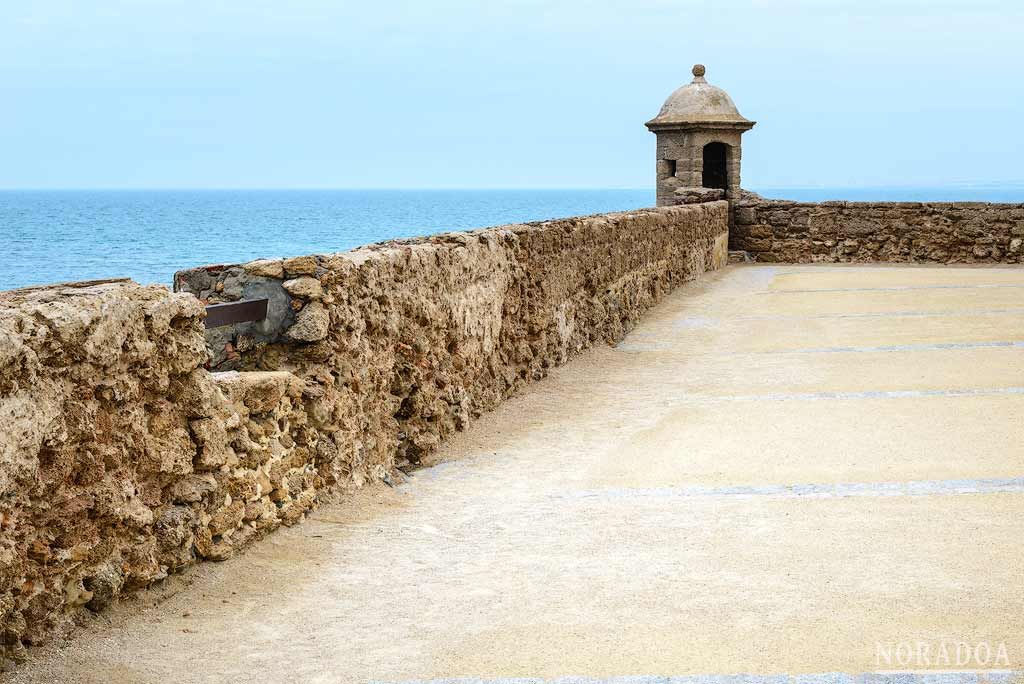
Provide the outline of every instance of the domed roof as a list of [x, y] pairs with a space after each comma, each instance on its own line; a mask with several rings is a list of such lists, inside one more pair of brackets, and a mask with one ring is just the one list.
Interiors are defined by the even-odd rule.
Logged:
[[662, 107], [657, 117], [646, 123], [648, 126], [661, 124], [722, 123], [732, 126], [739, 124], [749, 128], [754, 123], [741, 116], [729, 95], [723, 90], [710, 84], [704, 79], [705, 69], [704, 65], [696, 64], [692, 71], [694, 77], [692, 82], [679, 88], [671, 94]]

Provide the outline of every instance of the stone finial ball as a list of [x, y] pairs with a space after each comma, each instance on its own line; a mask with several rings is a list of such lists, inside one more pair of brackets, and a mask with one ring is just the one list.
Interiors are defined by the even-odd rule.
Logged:
[[692, 74], [696, 77], [702, 77], [705, 75], [706, 69], [703, 64], [695, 64], [692, 69]]

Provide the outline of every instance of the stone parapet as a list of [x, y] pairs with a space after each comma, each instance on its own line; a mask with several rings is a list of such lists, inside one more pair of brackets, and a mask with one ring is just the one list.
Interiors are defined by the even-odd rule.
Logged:
[[956, 263], [1021, 263], [1024, 256], [1024, 204], [1002, 204], [974, 202], [927, 203], [911, 202], [833, 202], [811, 203], [764, 199], [747, 192], [734, 205], [734, 226], [730, 238], [730, 248], [747, 251], [761, 262], [901, 262]]
[[526, 224], [389, 242], [338, 254], [194, 269], [176, 274], [176, 287], [209, 302], [233, 301], [254, 292], [271, 298], [270, 322], [213, 330], [208, 336], [214, 368], [287, 370], [320, 389], [322, 410], [339, 420], [339, 442], [353, 461], [373, 467], [416, 462], [449, 433], [588, 346], [621, 339], [647, 307], [678, 284], [726, 263], [727, 202], [710, 203]]
[[[619, 340], [651, 305], [678, 285], [727, 262], [727, 203], [710, 203], [519, 225], [379, 244], [343, 253], [195, 269], [177, 274], [177, 293], [120, 280], [0, 292], [0, 657], [13, 658], [134, 589], [144, 587], [201, 560], [222, 560], [270, 530], [299, 521], [318, 501], [370, 481], [398, 477], [397, 468], [417, 463], [447, 436], [590, 345]], [[259, 296], [270, 300], [266, 321], [205, 331], [202, 304]]]

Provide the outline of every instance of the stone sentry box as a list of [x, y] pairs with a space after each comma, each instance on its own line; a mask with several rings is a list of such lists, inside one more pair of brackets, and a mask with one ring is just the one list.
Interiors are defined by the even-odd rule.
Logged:
[[693, 67], [693, 81], [671, 93], [656, 117], [645, 124], [657, 137], [656, 189], [658, 206], [666, 206], [725, 198], [735, 202], [740, 196], [741, 135], [756, 124], [741, 116], [732, 100], [725, 91], [708, 83], [704, 78], [705, 66], [698, 64]]

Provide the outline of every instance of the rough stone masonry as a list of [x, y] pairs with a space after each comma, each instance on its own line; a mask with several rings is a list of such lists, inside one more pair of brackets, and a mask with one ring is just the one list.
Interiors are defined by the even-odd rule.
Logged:
[[[177, 275], [178, 293], [125, 281], [78, 283], [0, 293], [0, 654], [17, 660], [24, 651], [127, 592], [145, 587], [202, 559], [219, 560], [276, 527], [296, 523], [320, 500], [366, 482], [400, 476], [395, 467], [416, 462], [452, 432], [592, 344], [618, 341], [650, 306], [674, 287], [726, 262], [727, 204], [713, 203], [511, 226], [380, 244], [344, 253], [196, 269]], [[265, 293], [273, 302], [267, 322], [212, 333], [212, 356], [205, 339], [203, 302], [235, 300], [252, 292]]]
[[1021, 263], [1024, 259], [1024, 204], [1001, 204], [973, 202], [926, 203], [912, 202], [841, 202], [804, 203], [782, 200], [768, 200], [746, 191], [734, 205], [734, 224], [730, 237], [731, 248], [749, 252], [755, 260], [765, 262], [875, 262], [962, 263]]

